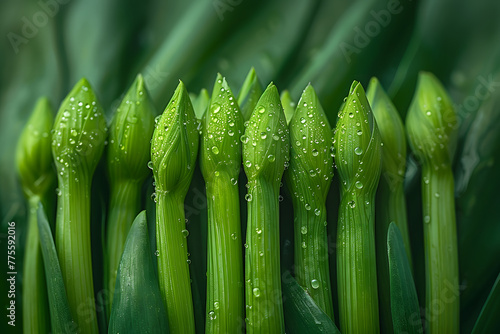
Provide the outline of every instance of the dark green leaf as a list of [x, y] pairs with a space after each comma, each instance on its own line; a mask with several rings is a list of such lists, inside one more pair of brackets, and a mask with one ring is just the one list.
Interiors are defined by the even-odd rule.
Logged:
[[500, 317], [500, 274], [499, 274], [483, 307], [475, 325], [473, 329], [472, 334], [492, 333], [496, 333], [500, 332], [500, 321], [498, 320]]
[[291, 276], [290, 272], [285, 272], [282, 276], [283, 303], [285, 318], [285, 324], [286, 332], [290, 334], [298, 333], [303, 334], [327, 333], [332, 334], [340, 333], [333, 321], [318, 307], [309, 295], [298, 283], [295, 278]]
[[40, 240], [44, 262], [50, 310], [52, 333], [73, 333], [77, 332], [77, 325], [73, 320], [68, 303], [65, 287], [54, 242], [51, 231], [43, 206], [40, 204], [37, 211]]
[[406, 253], [401, 233], [395, 223], [390, 223], [388, 232], [387, 241], [389, 263], [391, 306], [394, 330], [395, 333], [423, 333], [418, 301], [416, 290]]
[[108, 333], [168, 333], [169, 330], [165, 308], [162, 301], [157, 279], [154, 272], [147, 227], [146, 212], [142, 211], [136, 218], [129, 232], [118, 271]]

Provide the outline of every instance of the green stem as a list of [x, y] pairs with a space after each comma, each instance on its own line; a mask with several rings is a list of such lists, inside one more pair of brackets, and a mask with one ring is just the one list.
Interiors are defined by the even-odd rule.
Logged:
[[339, 309], [341, 329], [341, 333], [379, 333], [379, 319], [376, 264], [375, 251], [375, 235], [374, 226], [375, 208], [374, 203], [375, 195], [367, 194], [353, 195], [349, 192], [343, 191], [339, 214], [337, 237], [337, 272], [339, 299]]
[[411, 270], [413, 270], [410, 239], [407, 221], [407, 214], [403, 183], [394, 184], [392, 190], [385, 181], [379, 183], [379, 188], [381, 191], [382, 196], [379, 198], [385, 198], [386, 204], [387, 216], [386, 223], [387, 221], [387, 226], [385, 230], [385, 236], [387, 236], [388, 227], [390, 222], [393, 221], [399, 229], [402, 235], [404, 244]]
[[98, 333], [93, 283], [90, 229], [90, 177], [88, 172], [79, 173], [78, 180], [72, 173], [66, 172], [58, 176], [60, 196], [57, 205], [56, 240], [57, 250], [72, 316], [77, 322], [83, 333]]
[[263, 178], [259, 178], [249, 182], [250, 186], [248, 192], [248, 216], [246, 241], [245, 268], [246, 287], [245, 291], [247, 308], [247, 333], [284, 333], [284, 321], [281, 294], [279, 224], [279, 183], [271, 182]]
[[390, 281], [389, 272], [389, 266], [387, 252], [387, 236], [389, 225], [393, 221], [402, 233], [406, 254], [412, 271], [412, 261], [407, 222], [406, 207], [403, 184], [391, 178], [383, 177], [380, 180], [376, 196], [376, 224], [375, 229], [376, 233], [378, 294], [379, 299], [381, 327], [381, 331], [385, 333], [393, 333], [393, 323], [391, 311]]
[[437, 170], [424, 166], [422, 182], [424, 229], [425, 263], [426, 271], [426, 317], [429, 333], [459, 333], [459, 304], [457, 239], [455, 215], [454, 192], [454, 183], [451, 168], [445, 168]]
[[334, 318], [332, 294], [329, 271], [327, 233], [326, 228], [326, 208], [324, 204], [317, 207], [316, 211], [305, 209], [303, 202], [294, 203], [295, 217], [294, 224], [295, 252], [295, 273], [298, 283], [305, 289], [321, 309], [332, 319]]
[[140, 200], [141, 188], [141, 183], [134, 181], [129, 180], [111, 185], [111, 195], [107, 229], [106, 236], [107, 275], [106, 279], [107, 289], [109, 293], [110, 299], [107, 304], [109, 316], [111, 309], [118, 268], [124, 248], [127, 236], [131, 226], [136, 216], [140, 210], [141, 198]]
[[28, 228], [28, 232], [26, 244], [26, 250], [23, 269], [23, 292], [22, 296], [23, 306], [23, 333], [48, 333], [50, 330], [48, 300], [44, 267], [38, 230], [37, 215], [37, 211], [40, 197], [34, 196], [29, 199]]
[[206, 183], [208, 212], [208, 253], [207, 304], [206, 333], [241, 333], [244, 327], [244, 302], [243, 279], [243, 266], [239, 204], [238, 187], [231, 184], [231, 179], [226, 173], [222, 173]]
[[194, 317], [187, 250], [187, 232], [185, 224], [184, 201], [173, 194], [156, 189], [156, 231], [158, 274], [160, 290], [167, 312], [169, 326], [172, 333], [185, 333], [187, 334], [195, 332]]

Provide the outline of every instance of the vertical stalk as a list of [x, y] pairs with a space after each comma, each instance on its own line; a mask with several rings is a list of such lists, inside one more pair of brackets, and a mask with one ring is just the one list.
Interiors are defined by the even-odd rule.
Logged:
[[110, 201], [107, 231], [106, 234], [107, 249], [106, 249], [108, 261], [107, 266], [107, 288], [109, 293], [110, 299], [108, 303], [108, 311], [110, 311], [113, 299], [118, 268], [125, 245], [126, 239], [131, 226], [137, 214], [140, 210], [140, 205], [141, 183], [133, 180], [126, 180], [112, 185], [110, 193], [111, 197]]
[[25, 258], [23, 268], [23, 293], [22, 297], [23, 301], [23, 329], [25, 333], [48, 332], [50, 328], [48, 300], [44, 267], [38, 229], [37, 210], [40, 199], [40, 196], [33, 196], [29, 198], [28, 207], [28, 233], [27, 237]]
[[[60, 195], [57, 206], [56, 243], [62, 273], [66, 286], [68, 300], [72, 313], [83, 333], [98, 333], [93, 283], [91, 256], [90, 221], [90, 172], [81, 170], [78, 179], [68, 172], [58, 175], [58, 182]], [[83, 169], [84, 165], [78, 166]]]
[[284, 333], [284, 323], [281, 293], [279, 234], [279, 184], [260, 177], [253, 181], [249, 181], [248, 198], [248, 220], [246, 240], [245, 265], [247, 321], [247, 333]]
[[231, 179], [225, 172], [213, 178], [206, 182], [208, 213], [208, 245], [207, 286], [207, 310], [206, 333], [231, 333], [242, 332], [244, 328], [243, 314], [244, 310], [243, 279], [243, 269], [239, 204], [238, 187], [231, 184]]
[[380, 315], [381, 321], [380, 320], [381, 331], [385, 333], [393, 333], [393, 321], [391, 311], [390, 279], [389, 272], [389, 265], [387, 253], [387, 239], [389, 224], [393, 221], [399, 229], [402, 235], [405, 250], [411, 270], [413, 269], [412, 264], [412, 260], [407, 222], [406, 207], [403, 184], [402, 182], [389, 182], [383, 176], [380, 180], [376, 198], [376, 218], [377, 222], [375, 228], [376, 235], [378, 291]]
[[166, 307], [169, 326], [172, 333], [194, 333], [194, 317], [189, 269], [187, 251], [187, 232], [185, 224], [184, 201], [174, 194], [166, 192], [156, 189], [156, 233], [158, 272], [160, 290]]
[[354, 194], [342, 190], [342, 198], [339, 210], [339, 218], [337, 236], [337, 263], [339, 299], [339, 308], [341, 328], [342, 333], [379, 333], [378, 297], [377, 292], [377, 278], [375, 252], [375, 235], [374, 226], [375, 208], [374, 204], [375, 196], [371, 194]]
[[307, 290], [309, 294], [322, 310], [333, 320], [333, 304], [331, 295], [332, 293], [330, 280], [328, 256], [328, 249], [326, 225], [326, 207], [324, 204], [315, 210], [306, 210], [302, 202], [294, 204], [295, 216], [294, 238], [297, 246], [295, 248], [295, 272], [298, 283]]
[[425, 262], [426, 272], [426, 317], [429, 322], [428, 333], [459, 333], [459, 304], [457, 239], [455, 219], [454, 192], [454, 185], [452, 172], [450, 167], [435, 170], [424, 165], [422, 176], [424, 231]]

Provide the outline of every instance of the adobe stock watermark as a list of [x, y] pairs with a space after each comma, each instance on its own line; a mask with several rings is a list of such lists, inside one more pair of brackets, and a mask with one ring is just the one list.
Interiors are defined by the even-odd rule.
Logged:
[[478, 84], [476, 86], [473, 93], [465, 98], [461, 104], [455, 105], [455, 109], [457, 113], [460, 120], [463, 120], [470, 116], [470, 114], [478, 110], [483, 102], [490, 98], [492, 93], [494, 93], [500, 86], [500, 81], [496, 80], [491, 73], [487, 78], [481, 75], [477, 77]]
[[234, 11], [235, 7], [239, 5], [244, 1], [242, 0], [214, 0], [212, 4], [220, 20], [223, 21], [224, 19], [224, 14], [229, 11], [230, 12]]
[[420, 307], [420, 313], [416, 312], [410, 315], [408, 321], [411, 326], [417, 326], [419, 322], [422, 322], [422, 327], [421, 332], [423, 333], [429, 325], [432, 322], [436, 321], [442, 314], [446, 309], [448, 304], [455, 303], [460, 296], [461, 292], [465, 290], [466, 285], [457, 283], [459, 281], [451, 282], [445, 279], [443, 290], [438, 298], [434, 298], [430, 303], [426, 303], [426, 307]]
[[7, 243], [8, 244], [7, 249], [7, 286], [8, 284], [7, 295], [8, 303], [6, 308], [7, 314], [7, 322], [9, 326], [16, 327], [16, 282], [17, 278], [16, 255], [16, 226], [15, 222], [8, 222]]
[[144, 81], [146, 82], [149, 91], [152, 92], [154, 91], [164, 83], [168, 77], [170, 73], [168, 72], [163, 71], [163, 70], [160, 65], [153, 66], [150, 65], [145, 68], [143, 72]]
[[62, 6], [70, 2], [70, 0], [41, 0], [36, 3], [41, 8], [30, 17], [24, 16], [21, 19], [22, 25], [20, 33], [12, 32], [7, 33], [7, 37], [15, 53], [18, 54], [21, 45], [26, 44], [38, 35], [40, 29], [46, 26], [51, 18], [52, 18], [59, 12], [61, 4]]
[[404, 10], [399, 0], [389, 0], [386, 9], [382, 9], [378, 11], [372, 10], [370, 12], [372, 19], [369, 21], [362, 27], [357, 26], [353, 29], [355, 33], [352, 43], [342, 42], [338, 45], [348, 63], [352, 62], [351, 55], [361, 53], [362, 49], [368, 46], [373, 38], [377, 37], [381, 33], [382, 29], [387, 27], [391, 22], [393, 16], [399, 14]]

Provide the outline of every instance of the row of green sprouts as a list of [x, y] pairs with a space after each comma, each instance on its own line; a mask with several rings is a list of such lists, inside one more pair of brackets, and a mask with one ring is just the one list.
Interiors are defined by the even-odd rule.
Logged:
[[[104, 152], [110, 195], [102, 243], [104, 257], [103, 280], [105, 289], [112, 292], [104, 310], [109, 333], [148, 332], [197, 333], [194, 308], [184, 203], [196, 168], [200, 169], [206, 189], [207, 211], [207, 241], [205, 329], [206, 333], [285, 333], [284, 306], [299, 308], [290, 296], [284, 299], [281, 291], [305, 292], [327, 322], [344, 333], [421, 332], [421, 321], [410, 321], [419, 307], [412, 278], [413, 268], [403, 184], [406, 165], [406, 138], [422, 166], [422, 181], [426, 277], [426, 301], [431, 309], [435, 300], [446, 300], [444, 294], [450, 286], [458, 291], [456, 233], [451, 164], [455, 142], [456, 117], [447, 94], [433, 74], [422, 73], [404, 126], [396, 109], [375, 77], [370, 82], [367, 95], [359, 82], [354, 81], [338, 113], [336, 125], [333, 130], [313, 88], [309, 83], [296, 106], [287, 91], [280, 95], [273, 83], [262, 89], [253, 69], [235, 97], [224, 77], [217, 75], [211, 96], [205, 89], [191, 98], [181, 81], [163, 113], [158, 116], [140, 74], [108, 123], [93, 90], [84, 78], [77, 84], [62, 103], [53, 124], [52, 111], [46, 98], [39, 101], [19, 141], [17, 160], [22, 185], [30, 205], [28, 244], [25, 264], [24, 329], [58, 332], [67, 327], [68, 321], [84, 333], [99, 333], [93, 277], [91, 234], [91, 187], [93, 175]], [[280, 227], [292, 227], [280, 221], [280, 192], [290, 196], [293, 207], [293, 280], [300, 289], [290, 287], [280, 260]], [[145, 212], [141, 212], [142, 188], [152, 169], [154, 182], [156, 256], [152, 256]], [[445, 302], [442, 310], [428, 325], [431, 333], [458, 333], [458, 299]], [[50, 234], [40, 201], [47, 208], [52, 197], [51, 184], [57, 177], [57, 215], [55, 221], [55, 244], [50, 248]], [[242, 167], [246, 177], [246, 232], [241, 229], [239, 183]], [[334, 253], [328, 243], [327, 218], [328, 212], [339, 212]], [[334, 210], [326, 205], [334, 173], [340, 182], [340, 206]], [[52, 249], [59, 265], [49, 267], [46, 258]], [[336, 271], [331, 271], [329, 258], [336, 256]], [[337, 289], [332, 288], [331, 272], [336, 272]], [[403, 309], [393, 307], [398, 299], [405, 299]], [[338, 301], [338, 315], [334, 314], [334, 300]]]

